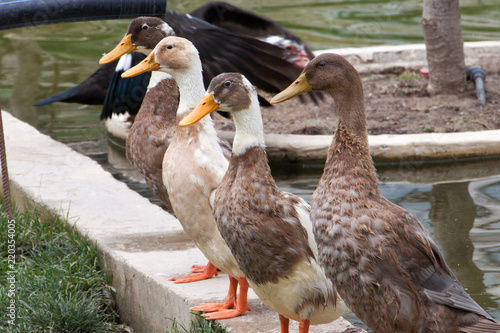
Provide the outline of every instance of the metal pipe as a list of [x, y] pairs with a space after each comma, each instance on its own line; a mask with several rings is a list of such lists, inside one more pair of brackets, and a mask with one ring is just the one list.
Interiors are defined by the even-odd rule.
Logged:
[[472, 66], [470, 67], [466, 67], [466, 76], [467, 80], [471, 80], [475, 83], [476, 91], [475, 89], [476, 94], [482, 105], [485, 105], [485, 91], [484, 87], [485, 71], [479, 66]]
[[98, 20], [127, 18], [131, 18], [139, 16], [163, 16], [166, 11], [167, 4], [166, 0], [110, 0], [106, 1], [100, 0], [7, 0], [0, 3], [0, 30], [67, 22], [76, 21]]

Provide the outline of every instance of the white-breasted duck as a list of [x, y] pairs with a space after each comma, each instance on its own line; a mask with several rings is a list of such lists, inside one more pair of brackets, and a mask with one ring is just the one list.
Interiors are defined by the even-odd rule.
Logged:
[[[126, 155], [128, 159], [141, 174], [153, 192], [157, 196], [167, 209], [172, 210], [167, 190], [162, 180], [162, 165], [165, 152], [174, 135], [177, 124], [176, 117], [179, 98], [179, 94], [176, 82], [170, 75], [161, 71], [153, 71], [141, 76], [144, 80], [150, 80], [140, 108], [126, 138]], [[122, 42], [109, 53], [101, 59], [105, 63], [119, 58], [121, 63], [126, 57], [126, 53], [137, 49], [146, 55], [141, 60], [151, 53], [158, 42], [166, 36], [176, 35], [171, 27], [161, 20], [157, 20], [161, 25], [146, 29], [140, 27], [148, 27], [148, 19], [137, 18], [133, 20], [127, 32], [134, 31], [126, 36], [134, 35], [134, 44]], [[213, 264], [209, 263], [205, 266], [192, 265], [190, 274], [186, 276], [171, 278], [176, 283], [185, 283], [198, 281], [212, 277], [217, 274], [217, 269]], [[110, 89], [119, 88], [120, 84], [111, 84]], [[124, 69], [132, 68], [129, 63]], [[136, 77], [122, 79], [125, 80], [132, 80]], [[137, 98], [134, 94], [128, 98]], [[117, 82], [115, 77], [112, 82]], [[120, 74], [125, 71], [121, 69]]]
[[[175, 31], [177, 36], [190, 39], [198, 50], [203, 63], [204, 79], [206, 87], [214, 75], [227, 71], [240, 71], [250, 78], [260, 89], [272, 93], [279, 92], [300, 73], [302, 67], [306, 62], [303, 52], [312, 59], [313, 53], [299, 38], [278, 24], [253, 13], [231, 5], [216, 2], [207, 4], [189, 14], [184, 14], [168, 11], [162, 19], [157, 17], [145, 17], [137, 18], [132, 21], [124, 38], [119, 45], [123, 43], [122, 51], [126, 45], [129, 49], [134, 45], [140, 51], [151, 50], [161, 38], [166, 37], [164, 26], [165, 21]], [[69, 102], [87, 104], [104, 104], [100, 119], [109, 119], [114, 114], [121, 114], [125, 112], [132, 116], [138, 112], [142, 98], [146, 90], [148, 80], [141, 77], [122, 81], [120, 76], [122, 72], [117, 66], [117, 53], [111, 53], [114, 57], [102, 57], [101, 62], [102, 66], [91, 77], [75, 87], [38, 102], [34, 105], [40, 106], [55, 102]], [[228, 16], [218, 20], [212, 16], [213, 10], [223, 9]], [[141, 39], [150, 34], [150, 45], [136, 44], [137, 39]], [[138, 54], [131, 59], [133, 65], [142, 60], [142, 56]], [[323, 97], [317, 94], [310, 95], [314, 102]], [[154, 31], [163, 34], [160, 39], [154, 38]], [[230, 29], [224, 25], [230, 21], [232, 22]], [[134, 101], [129, 101], [133, 91]], [[267, 103], [264, 98], [260, 98], [261, 103]], [[240, 27], [236, 27], [237, 22], [241, 22]], [[212, 46], [218, 44], [218, 49]]]
[[[225, 304], [204, 304], [191, 310], [199, 311], [218, 311], [203, 315], [208, 319], [219, 319], [230, 318], [244, 314], [249, 309], [247, 301], [248, 284], [235, 259], [219, 232], [213, 216], [210, 201], [210, 195], [218, 186], [228, 166], [228, 158], [220, 144], [221, 140], [217, 135], [211, 118], [207, 117], [196, 125], [188, 128], [177, 126], [174, 136], [165, 153], [163, 164], [163, 179], [175, 214], [186, 232], [201, 251], [215, 266], [230, 276], [230, 287]], [[158, 44], [150, 55], [141, 63], [122, 75], [127, 76], [137, 75], [145, 71], [157, 70], [166, 72], [174, 78], [179, 88], [180, 98], [177, 113], [177, 120], [181, 119], [195, 107], [204, 94], [201, 60], [195, 47], [190, 41], [179, 37], [166, 37]], [[236, 288], [240, 284], [240, 294], [236, 299]]]
[[428, 232], [413, 215], [384, 198], [379, 190], [377, 176], [369, 151], [362, 82], [356, 69], [340, 55], [322, 54], [310, 62], [295, 82], [272, 99], [270, 103], [278, 103], [310, 90], [317, 90], [330, 94], [334, 99], [339, 119], [339, 123], [329, 150], [323, 174], [311, 199], [313, 229], [318, 243], [319, 259], [327, 274], [350, 309], [374, 332], [498, 332], [500, 325], [468, 295], [446, 263], [440, 251]]
[[193, 111], [180, 122], [180, 126], [187, 126], [203, 120], [207, 114], [219, 109], [230, 112], [233, 117], [236, 128], [233, 146], [233, 153], [226, 173], [215, 193], [213, 200], [214, 215], [220, 232], [231, 250], [253, 290], [268, 307], [280, 314], [281, 333], [288, 332], [289, 318], [299, 321], [300, 333], [308, 333], [310, 324], [322, 324], [330, 322], [338, 318], [348, 310], [336, 294], [332, 284], [317, 261], [317, 248], [309, 215], [310, 207], [304, 200], [292, 194], [279, 190], [272, 176], [266, 155], [262, 120], [256, 90], [244, 76], [238, 73], [225, 73], [219, 75], [212, 80], [203, 99]]

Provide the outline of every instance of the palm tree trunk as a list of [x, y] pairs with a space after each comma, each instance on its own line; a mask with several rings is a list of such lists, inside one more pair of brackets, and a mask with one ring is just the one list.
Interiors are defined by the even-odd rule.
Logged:
[[461, 27], [459, 0], [424, 0], [423, 14], [421, 24], [422, 24], [427, 54], [427, 59], [429, 70], [429, 80], [428, 91], [432, 94], [458, 94], [466, 89], [465, 63], [464, 58], [463, 41]]

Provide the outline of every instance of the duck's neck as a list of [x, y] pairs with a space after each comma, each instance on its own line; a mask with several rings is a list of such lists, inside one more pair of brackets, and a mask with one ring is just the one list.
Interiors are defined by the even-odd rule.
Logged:
[[237, 156], [242, 154], [249, 149], [257, 146], [265, 148], [265, 144], [262, 119], [259, 105], [256, 94], [252, 99], [249, 109], [233, 113], [234, 120], [236, 129], [233, 144], [233, 153]]
[[367, 145], [367, 138], [366, 115], [364, 103], [364, 96], [362, 83], [360, 78], [356, 71], [356, 73], [346, 80], [350, 83], [344, 87], [337, 87], [335, 90], [329, 91], [330, 95], [334, 98], [339, 118], [339, 126], [344, 127], [352, 139]]
[[194, 64], [189, 70], [173, 73], [173, 76], [176, 81], [179, 88], [179, 92], [180, 96], [178, 109], [177, 114], [178, 116], [182, 116], [190, 112], [192, 108], [196, 107], [203, 97], [205, 91], [202, 74], [201, 63], [197, 64]]
[[148, 91], [153, 88], [160, 82], [163, 80], [169, 79], [173, 79], [171, 75], [164, 72], [158, 71], [152, 71], [151, 74], [147, 89]]
[[369, 151], [368, 140], [362, 83], [359, 76], [350, 79], [351, 84], [343, 91], [340, 89], [334, 92], [330, 92], [335, 101], [339, 118], [339, 123], [331, 146], [329, 150], [325, 170], [325, 174], [330, 174], [331, 179], [339, 179], [345, 176], [347, 178], [357, 178], [353, 183], [344, 183], [340, 182], [337, 184], [351, 188], [356, 187], [357, 191], [367, 190], [372, 193], [378, 193], [378, 181], [375, 169]]

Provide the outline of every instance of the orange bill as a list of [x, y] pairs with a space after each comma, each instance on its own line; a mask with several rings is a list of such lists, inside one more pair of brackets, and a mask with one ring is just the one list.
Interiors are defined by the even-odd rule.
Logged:
[[306, 78], [305, 73], [302, 73], [290, 86], [281, 92], [276, 95], [271, 99], [270, 104], [275, 104], [283, 102], [294, 97], [298, 95], [312, 90], [312, 86], [308, 83]]
[[157, 62], [156, 64], [155, 58], [153, 53], [149, 54], [145, 59], [135, 66], [131, 68], [122, 74], [122, 78], [127, 78], [139, 75], [140, 74], [150, 71], [159, 70], [160, 66]]
[[125, 54], [129, 53], [137, 49], [136, 45], [133, 44], [131, 40], [131, 35], [129, 34], [124, 37], [123, 38], [119, 44], [110, 52], [105, 55], [100, 59], [99, 64], [104, 64], [109, 63], [117, 59], [118, 59]]
[[191, 111], [191, 113], [184, 117], [179, 124], [181, 126], [187, 126], [195, 123], [201, 119], [208, 114], [218, 109], [220, 105], [216, 103], [213, 97], [213, 92], [208, 93], [210, 94], [205, 95], [198, 105]]

